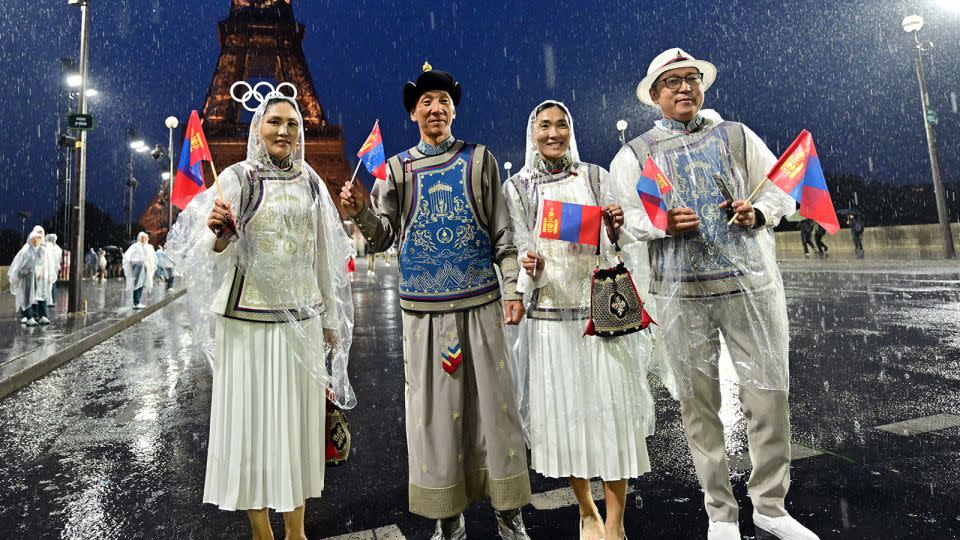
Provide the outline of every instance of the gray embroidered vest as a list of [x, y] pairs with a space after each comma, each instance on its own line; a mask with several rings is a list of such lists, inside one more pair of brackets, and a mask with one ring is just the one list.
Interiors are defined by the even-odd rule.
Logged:
[[648, 155], [652, 156], [674, 186], [674, 191], [667, 198], [667, 208], [691, 207], [700, 218], [699, 230], [650, 242], [649, 251], [651, 274], [650, 292], [654, 294], [677, 294], [682, 297], [706, 297], [733, 294], [764, 285], [770, 279], [764, 272], [755, 237], [757, 231], [727, 224], [728, 216], [718, 206], [723, 200], [744, 199], [749, 195], [746, 166], [744, 132], [741, 124], [733, 122], [708, 123], [701, 129], [690, 133], [654, 128], [628, 143], [642, 165]]

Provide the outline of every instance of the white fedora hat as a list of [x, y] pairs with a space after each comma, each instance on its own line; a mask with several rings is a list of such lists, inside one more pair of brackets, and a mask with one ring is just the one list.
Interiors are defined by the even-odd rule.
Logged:
[[650, 96], [650, 89], [659, 76], [669, 70], [686, 67], [695, 67], [703, 74], [702, 90], [706, 91], [716, 79], [717, 69], [712, 63], [696, 59], [691, 55], [679, 48], [671, 48], [658, 55], [651, 63], [648, 68], [646, 77], [641, 80], [637, 88], [636, 95], [643, 104], [650, 106], [656, 106]]

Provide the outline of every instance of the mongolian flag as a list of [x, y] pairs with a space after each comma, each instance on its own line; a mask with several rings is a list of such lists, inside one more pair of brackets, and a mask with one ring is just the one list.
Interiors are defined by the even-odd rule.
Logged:
[[602, 214], [601, 206], [584, 205], [548, 200], [543, 200], [539, 237], [549, 239], [557, 239], [572, 242], [597, 246], [599, 242]]
[[362, 161], [370, 174], [379, 179], [386, 180], [386, 166], [384, 148], [378, 122], [376, 121], [370, 134], [363, 144], [357, 155]]
[[641, 172], [641, 176], [636, 187], [644, 208], [652, 224], [658, 229], [665, 232], [667, 228], [667, 208], [663, 198], [673, 189], [672, 185], [650, 156], [648, 156]]
[[817, 221], [829, 234], [835, 234], [840, 228], [834, 208], [811, 134], [807, 130], [803, 130], [776, 163], [767, 176], [772, 183], [789, 195], [800, 204], [799, 215]]
[[194, 197], [205, 189], [205, 185], [202, 172], [202, 160], [212, 161], [210, 150], [202, 130], [200, 121], [197, 111], [193, 109], [188, 123], [172, 192], [171, 200], [174, 205], [181, 209], [185, 208]]

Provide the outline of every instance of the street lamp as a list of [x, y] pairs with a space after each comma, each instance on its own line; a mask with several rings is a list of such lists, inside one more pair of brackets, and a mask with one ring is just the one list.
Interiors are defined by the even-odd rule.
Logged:
[[918, 34], [924, 23], [923, 18], [918, 15], [909, 15], [902, 20], [902, 27], [904, 31], [913, 34], [916, 54], [916, 70], [920, 89], [922, 110], [933, 179], [937, 209], [943, 245], [944, 258], [953, 259], [955, 254], [948, 213], [941, 176], [934, 129], [937, 119], [935, 111], [929, 108], [929, 98], [927, 92], [922, 57], [921, 53], [927, 51], [932, 47], [931, 43], [922, 44], [919, 39]]
[[506, 172], [506, 177], [509, 178], [510, 176], [510, 172], [512, 168], [512, 164], [510, 161], [506, 161], [505, 163], [504, 161], [504, 168]]
[[21, 237], [25, 238], [25, 225], [27, 220], [31, 217], [31, 213], [28, 211], [19, 211], [18, 214], [20, 217], [22, 222], [21, 231]]
[[620, 141], [623, 146], [625, 143], [625, 131], [629, 125], [625, 120], [621, 119], [617, 121], [616, 126], [617, 129], [620, 133]]
[[66, 78], [66, 82], [69, 87], [74, 88], [78, 88], [82, 85], [83, 81], [82, 76], [76, 73], [71, 73]]
[[127, 207], [128, 219], [127, 228], [128, 238], [132, 237], [132, 228], [133, 206], [134, 192], [138, 183], [134, 175], [134, 164], [133, 159], [134, 153], [141, 154], [149, 150], [144, 140], [140, 138], [135, 130], [131, 128], [128, 133], [129, 146], [127, 170], [127, 177], [125, 183], [127, 187], [128, 195]]
[[[79, 167], [73, 200], [74, 204], [70, 246], [75, 262], [70, 268], [70, 281], [68, 311], [72, 313], [82, 312], [83, 303], [81, 299], [81, 285], [85, 236], [85, 212], [87, 157], [87, 130], [81, 130], [78, 143], [79, 155]], [[80, 83], [79, 88], [80, 114], [88, 114], [87, 92], [89, 80], [88, 73], [90, 22], [90, 0], [68, 0], [67, 4], [79, 7], [81, 18], [80, 32], [79, 71]]]
[[170, 116], [165, 119], [165, 125], [168, 129], [169, 133], [168, 151], [168, 155], [170, 159], [168, 176], [164, 179], [169, 180], [167, 206], [168, 204], [168, 219], [167, 228], [168, 234], [172, 227], [173, 217], [172, 192], [173, 190], [173, 180], [175, 176], [174, 170], [173, 153], [173, 130], [178, 127], [179, 123], [178, 119], [174, 116]]

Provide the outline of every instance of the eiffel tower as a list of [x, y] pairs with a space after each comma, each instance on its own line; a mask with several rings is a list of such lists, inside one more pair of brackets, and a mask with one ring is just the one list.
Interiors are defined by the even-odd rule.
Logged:
[[[230, 15], [218, 24], [221, 51], [202, 112], [203, 128], [218, 170], [245, 159], [248, 133], [251, 114], [230, 97], [230, 87], [236, 81], [246, 81], [252, 85], [262, 80], [275, 85], [289, 81], [297, 88], [299, 105], [304, 118], [305, 150], [306, 160], [324, 180], [334, 202], [339, 205], [339, 189], [350, 178], [351, 170], [344, 156], [342, 128], [329, 123], [318, 98], [302, 47], [306, 27], [295, 19], [292, 0], [231, 0]], [[158, 239], [166, 236], [166, 195], [165, 191], [145, 211], [140, 223]], [[213, 180], [212, 171], [206, 165], [204, 177], [209, 187]]]

